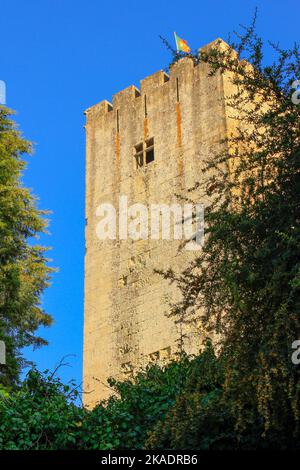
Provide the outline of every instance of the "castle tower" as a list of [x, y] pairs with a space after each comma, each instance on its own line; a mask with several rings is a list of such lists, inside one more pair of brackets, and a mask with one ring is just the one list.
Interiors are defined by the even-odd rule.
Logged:
[[[160, 71], [142, 80], [138, 90], [134, 85], [114, 94], [112, 102], [103, 101], [86, 110], [86, 248], [85, 267], [84, 378], [85, 404], [91, 406], [111, 393], [107, 381], [107, 377], [124, 378], [129, 377], [140, 367], [152, 360], [167, 361], [178, 351], [178, 341], [182, 332], [173, 319], [167, 316], [169, 302], [180, 298], [177, 289], [154, 271], [171, 268], [181, 272], [196, 254], [192, 251], [179, 249], [182, 240], [129, 239], [99, 239], [97, 228], [102, 215], [98, 208], [101, 204], [110, 203], [116, 210], [117, 220], [120, 215], [120, 196], [127, 196], [128, 205], [137, 203], [146, 205], [178, 203], [178, 194], [183, 194], [199, 180], [205, 159], [212, 158], [220, 151], [220, 140], [226, 136], [228, 125], [224, 101], [225, 77], [218, 73], [210, 78], [208, 64], [202, 63], [195, 66], [191, 58], [184, 58], [171, 67], [170, 77]], [[185, 348], [188, 353], [197, 353], [201, 344], [201, 337], [190, 327], [185, 333]]]

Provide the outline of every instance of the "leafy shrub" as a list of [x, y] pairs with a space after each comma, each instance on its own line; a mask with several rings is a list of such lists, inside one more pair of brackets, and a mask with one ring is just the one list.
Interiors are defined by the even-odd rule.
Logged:
[[34, 369], [29, 372], [21, 387], [16, 391], [9, 393], [0, 391], [0, 449], [106, 449], [143, 448], [145, 440], [158, 421], [164, 418], [165, 414], [174, 404], [178, 395], [182, 392], [188, 378], [192, 372], [194, 365], [193, 361], [184, 356], [178, 362], [174, 361], [164, 368], [155, 365], [149, 366], [145, 371], [138, 373], [134, 380], [121, 382], [110, 380], [110, 384], [117, 394], [102, 402], [91, 411], [75, 404], [79, 394], [74, 384], [66, 385], [47, 371], [43, 374]]
[[183, 356], [180, 361], [171, 363], [163, 368], [156, 365], [149, 366], [145, 371], [138, 373], [133, 381], [118, 382], [110, 379], [110, 384], [116, 392], [118, 396], [113, 396], [106, 402], [102, 403], [92, 410], [87, 420], [82, 427], [86, 435], [83, 439], [87, 448], [101, 449], [132, 448], [138, 449], [144, 447], [144, 443], [149, 433], [160, 419], [163, 419], [166, 413], [174, 404], [178, 395], [183, 391], [186, 382], [194, 367], [194, 362]]
[[21, 449], [25, 450], [34, 449], [75, 449], [80, 439], [80, 428], [83, 418], [87, 414], [85, 410], [75, 405], [74, 401], [79, 393], [69, 385], [63, 385], [60, 380], [47, 373], [43, 375], [34, 369], [29, 371], [25, 380], [20, 389], [9, 394], [0, 392], [0, 449], [13, 450]]

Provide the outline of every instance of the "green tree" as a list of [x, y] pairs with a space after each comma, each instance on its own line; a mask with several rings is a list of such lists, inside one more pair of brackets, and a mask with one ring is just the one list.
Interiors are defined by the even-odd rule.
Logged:
[[47, 370], [43, 375], [35, 369], [31, 369], [22, 384], [17, 390], [5, 395], [0, 392], [0, 450], [38, 450], [71, 449], [80, 448], [81, 436], [81, 427], [83, 419], [88, 416], [88, 412], [75, 404], [79, 393], [73, 383], [65, 385], [52, 373]]
[[[225, 99], [230, 115], [236, 117], [238, 131], [223, 141], [223, 150], [214, 161], [209, 161], [196, 189], [210, 192], [212, 200], [205, 213], [206, 243], [200, 255], [184, 273], [169, 272], [164, 274], [178, 284], [183, 294], [182, 301], [172, 307], [171, 314], [189, 321], [194, 314], [200, 316], [208, 334], [217, 333], [220, 337], [219, 346], [222, 354], [226, 355], [224, 382], [227, 403], [231, 403], [231, 411], [235, 421], [235, 429], [241, 434], [252, 429], [258, 421], [262, 423], [261, 433], [265, 441], [284, 446], [296, 446], [299, 438], [300, 370], [291, 360], [293, 341], [300, 338], [300, 119], [300, 105], [292, 98], [294, 81], [300, 77], [300, 59], [298, 45], [287, 51], [271, 43], [273, 63], [265, 65], [263, 40], [255, 34], [255, 20], [231, 45], [237, 53], [217, 45], [210, 51], [201, 54], [200, 60], [210, 64], [210, 74], [221, 73], [231, 77], [234, 92]], [[248, 67], [244, 59], [253, 66]]]
[[51, 270], [47, 265], [45, 254], [46, 249], [31, 242], [41, 233], [45, 232], [46, 222], [44, 218], [45, 212], [37, 209], [36, 200], [29, 190], [23, 186], [21, 179], [25, 164], [22, 156], [31, 152], [31, 144], [23, 139], [15, 124], [11, 119], [12, 111], [0, 105], [0, 339], [5, 341], [6, 347], [7, 364], [1, 367], [0, 374], [0, 382], [7, 386], [15, 384], [18, 380], [19, 373], [24, 363], [22, 348], [31, 345], [35, 347], [46, 344], [45, 340], [34, 334], [39, 326], [47, 326], [51, 324], [51, 317], [43, 311], [40, 302], [40, 297], [44, 290], [48, 286]]

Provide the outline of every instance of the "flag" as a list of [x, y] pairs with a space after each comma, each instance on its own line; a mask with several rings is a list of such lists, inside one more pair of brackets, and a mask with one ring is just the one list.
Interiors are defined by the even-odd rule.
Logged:
[[176, 33], [175, 31], [174, 34], [176, 45], [176, 47], [178, 52], [180, 51], [189, 53], [191, 51], [190, 48], [185, 40], [180, 38]]

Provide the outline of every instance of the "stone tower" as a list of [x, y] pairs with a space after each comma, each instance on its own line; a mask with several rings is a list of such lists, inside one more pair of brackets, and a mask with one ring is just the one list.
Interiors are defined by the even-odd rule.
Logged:
[[[128, 378], [140, 367], [152, 361], [167, 361], [178, 351], [178, 340], [182, 334], [178, 325], [167, 315], [169, 302], [178, 299], [179, 292], [154, 270], [172, 267], [180, 272], [194, 256], [195, 252], [179, 249], [180, 240], [127, 239], [98, 239], [97, 228], [100, 219], [97, 207], [106, 202], [115, 207], [118, 216], [120, 196], [127, 196], [129, 206], [138, 202], [147, 206], [151, 204], [170, 204], [178, 202], [177, 194], [183, 194], [199, 180], [204, 161], [220, 151], [220, 140], [226, 136], [229, 126], [224, 99], [225, 90], [228, 84], [225, 76], [220, 74], [210, 77], [208, 65], [204, 63], [195, 66], [191, 58], [183, 58], [171, 68], [170, 76], [160, 71], [142, 80], [139, 89], [132, 85], [114, 95], [111, 103], [103, 101], [86, 110], [86, 233], [84, 344], [84, 380], [85, 404], [91, 406], [111, 393], [107, 381], [107, 377]], [[184, 346], [188, 353], [198, 352], [201, 342], [199, 334], [190, 327], [184, 333], [185, 339]], [[215, 41], [204, 48], [210, 48]]]

